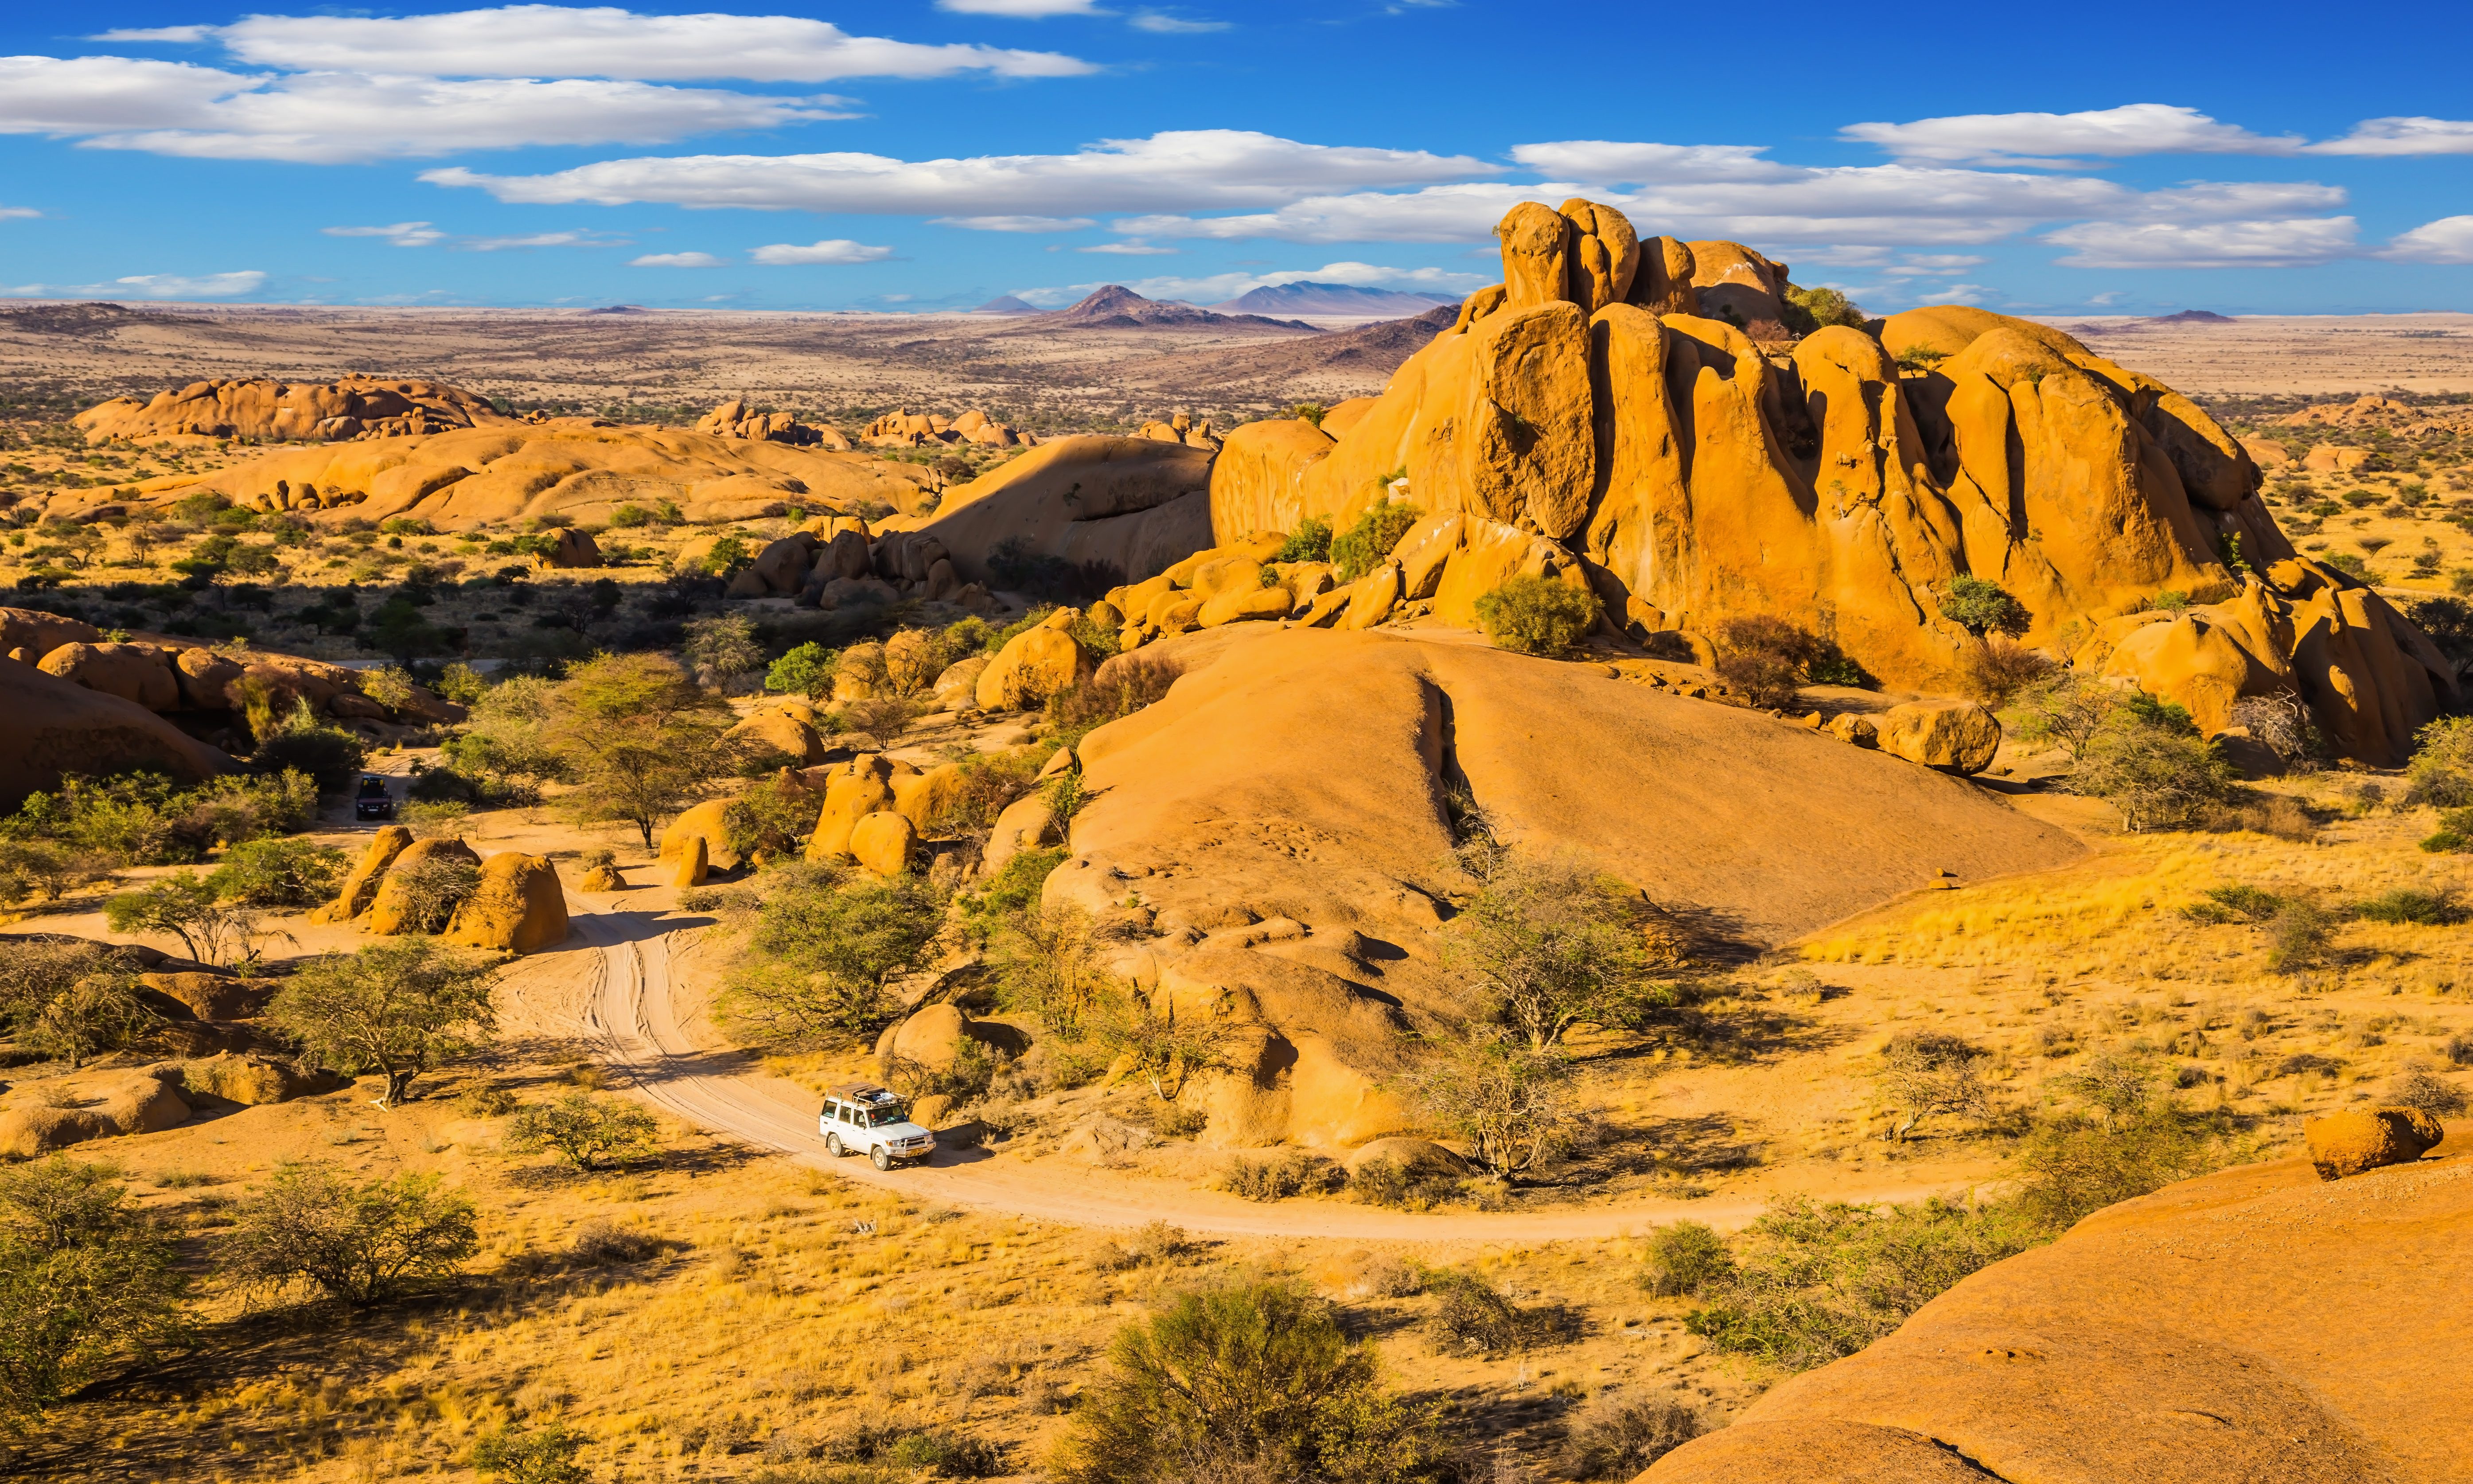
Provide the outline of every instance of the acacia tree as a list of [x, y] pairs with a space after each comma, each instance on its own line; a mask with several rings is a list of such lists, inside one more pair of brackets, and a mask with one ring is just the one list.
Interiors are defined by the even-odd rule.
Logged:
[[1505, 1028], [1472, 1022], [1459, 1035], [1431, 1042], [1431, 1056], [1410, 1075], [1409, 1087], [1428, 1115], [1444, 1129], [1470, 1141], [1477, 1161], [1500, 1183], [1540, 1165], [1553, 1153], [1558, 1138], [1579, 1116], [1572, 1092], [1573, 1069], [1558, 1046], [1532, 1046]]
[[1476, 981], [1486, 993], [1494, 1017], [1516, 1031], [1536, 1052], [1552, 1048], [1576, 1022], [1619, 1023], [1639, 1013], [1646, 996], [1656, 964], [1645, 932], [1650, 921], [1645, 904], [1618, 885], [1572, 860], [1525, 858], [1482, 837], [1462, 849], [1459, 858], [1482, 884], [1456, 917], [1443, 945], [1445, 965]]
[[32, 1047], [68, 1062], [73, 1071], [95, 1053], [130, 1044], [159, 1024], [159, 1017], [142, 1002], [135, 971], [121, 955], [100, 945], [80, 941], [0, 944], [0, 1014]]
[[732, 717], [724, 699], [702, 686], [674, 659], [659, 654], [602, 655], [573, 668], [556, 692], [543, 740], [562, 758], [577, 787], [566, 799], [584, 820], [623, 821], [637, 826], [646, 849], [653, 848], [655, 824], [695, 801], [712, 781], [732, 772], [740, 752], [724, 739]]
[[350, 955], [327, 955], [286, 980], [268, 1006], [267, 1015], [324, 1065], [348, 1072], [377, 1070], [387, 1078], [377, 1105], [386, 1109], [406, 1096], [413, 1080], [439, 1060], [465, 1052], [496, 1028], [492, 997], [499, 972], [481, 959], [441, 945], [428, 938], [407, 937], [370, 945]]
[[241, 899], [224, 900], [213, 880], [185, 870], [113, 897], [106, 904], [107, 922], [114, 932], [159, 933], [178, 937], [194, 960], [218, 966], [248, 955], [259, 934], [259, 915]]
[[917, 967], [944, 928], [945, 894], [914, 875], [883, 880], [864, 880], [838, 887], [799, 886], [768, 894], [750, 938], [751, 960], [723, 992], [724, 1014], [769, 1039], [789, 1042], [859, 1039], [871, 1036], [889, 1018], [886, 980]]
[[143, 1213], [129, 1207], [114, 1166], [54, 1158], [0, 1173], [0, 1416], [25, 1421], [79, 1389], [123, 1356], [150, 1354], [179, 1334], [184, 1280], [172, 1266], [172, 1246]]
[[509, 1122], [504, 1146], [516, 1154], [553, 1149], [576, 1170], [588, 1171], [599, 1168], [605, 1160], [621, 1164], [640, 1154], [651, 1143], [659, 1129], [653, 1114], [636, 1104], [616, 1098], [597, 1098], [580, 1089], [553, 1103], [525, 1107]]
[[306, 1281], [329, 1297], [353, 1307], [367, 1307], [452, 1274], [478, 1250], [475, 1204], [459, 1190], [442, 1190], [436, 1174], [411, 1174], [358, 1185], [326, 1164], [286, 1162], [241, 1206], [232, 1240], [232, 1271], [245, 1281], [278, 1290]]

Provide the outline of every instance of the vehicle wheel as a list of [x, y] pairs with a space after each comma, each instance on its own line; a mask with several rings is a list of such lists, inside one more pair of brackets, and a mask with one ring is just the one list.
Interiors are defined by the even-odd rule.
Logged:
[[888, 1150], [879, 1144], [871, 1151], [872, 1161], [878, 1171], [887, 1171], [891, 1168], [893, 1161]]
[[828, 1154], [837, 1159], [843, 1157], [847, 1152], [838, 1134], [828, 1134], [825, 1141]]

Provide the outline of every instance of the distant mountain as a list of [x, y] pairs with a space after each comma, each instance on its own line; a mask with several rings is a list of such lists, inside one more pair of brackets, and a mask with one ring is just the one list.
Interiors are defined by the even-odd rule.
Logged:
[[1389, 317], [1418, 315], [1440, 303], [1458, 304], [1456, 298], [1322, 282], [1301, 281], [1284, 285], [1261, 287], [1229, 300], [1207, 307], [1220, 312], [1251, 314]]
[[1034, 315], [1046, 313], [1016, 296], [1006, 295], [979, 306], [972, 312], [983, 314], [1007, 315]]
[[2166, 316], [2149, 317], [2147, 323], [2160, 324], [2199, 323], [2234, 323], [2233, 318], [2213, 312], [2201, 310], [2186, 310]]
[[594, 308], [583, 312], [594, 316], [645, 314], [652, 312], [645, 307], [629, 304], [621, 304]]
[[1256, 345], [1219, 345], [1174, 352], [1143, 363], [1145, 375], [1156, 385], [1208, 387], [1219, 392], [1285, 399], [1336, 399], [1376, 394], [1407, 358], [1453, 326], [1459, 314], [1455, 305], [1440, 305], [1413, 318], [1381, 322], [1313, 336], [1288, 336]]
[[1223, 314], [1183, 303], [1162, 302], [1146, 299], [1120, 285], [1107, 285], [1053, 317], [1056, 322], [1076, 326], [1124, 328], [1165, 326], [1292, 329], [1319, 333], [1319, 327], [1298, 321], [1274, 319], [1249, 314]]

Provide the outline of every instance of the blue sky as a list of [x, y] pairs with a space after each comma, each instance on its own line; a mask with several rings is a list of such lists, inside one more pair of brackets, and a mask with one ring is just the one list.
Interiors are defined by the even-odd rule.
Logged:
[[1513, 201], [1585, 195], [1621, 205], [1643, 231], [1745, 241], [1881, 312], [1951, 299], [2034, 313], [2473, 311], [2473, 93], [2460, 79], [2473, 26], [2465, 5], [2391, 5], [2349, 32], [2321, 6], [2142, 7], [2126, 28], [2101, 8], [1774, 4], [1735, 10], [1483, 0], [923, 0], [656, 9], [565, 6], [230, 7], [148, 0], [100, 6], [71, 29], [66, 7], [0, 7], [0, 296], [274, 302], [903, 309], [963, 308], [1008, 292], [1056, 305], [1103, 281], [1207, 303], [1262, 283], [1315, 278], [1455, 295], [1498, 277], [1488, 229]]

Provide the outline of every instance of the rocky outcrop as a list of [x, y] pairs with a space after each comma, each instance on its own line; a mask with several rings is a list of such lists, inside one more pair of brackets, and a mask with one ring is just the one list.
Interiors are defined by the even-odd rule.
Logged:
[[91, 443], [118, 438], [146, 443], [167, 439], [259, 440], [280, 442], [327, 442], [390, 438], [515, 423], [516, 419], [497, 412], [486, 398], [451, 386], [428, 382], [356, 375], [323, 384], [278, 382], [267, 379], [203, 381], [146, 399], [118, 397], [80, 413], [73, 420]]
[[[245, 705], [249, 685], [264, 686], [280, 711], [300, 701], [339, 720], [386, 719], [410, 724], [462, 721], [466, 709], [414, 684], [393, 708], [365, 694], [361, 673], [348, 666], [275, 653], [210, 648], [154, 637], [131, 642], [107, 642], [84, 624], [69, 628], [38, 622], [49, 616], [0, 608], [0, 630], [26, 640], [10, 651], [45, 673], [93, 692], [117, 698], [154, 712], [236, 709]], [[50, 648], [36, 655], [32, 644], [55, 640]]]
[[408, 885], [408, 869], [435, 861], [459, 863], [478, 868], [480, 856], [460, 838], [434, 838], [413, 841], [387, 864], [366, 912], [358, 920], [365, 930], [377, 936], [396, 936], [420, 927], [413, 915], [418, 904]]
[[1080, 614], [1075, 610], [1060, 609], [1042, 624], [1009, 639], [980, 674], [975, 684], [975, 698], [982, 710], [1036, 709], [1052, 697], [1088, 678], [1096, 665], [1070, 632]]
[[[2257, 496], [2261, 474], [2248, 454], [2189, 399], [2048, 327], [1960, 305], [1894, 316], [1873, 335], [1835, 325], [1784, 346], [1763, 328], [1788, 288], [1784, 267], [1737, 243], [1641, 241], [1610, 207], [1580, 201], [1515, 208], [1501, 227], [1505, 284], [1466, 299], [1458, 323], [1403, 366], [1382, 396], [1335, 431], [1282, 420], [1236, 429], [1212, 476], [1211, 521], [1219, 543], [1317, 518], [1343, 530], [1375, 504], [1404, 498], [1452, 528], [1454, 551], [1530, 540], [1523, 563], [1595, 587], [1612, 620], [1640, 637], [1670, 632], [1696, 650], [1729, 617], [1770, 614], [1829, 641], [1891, 685], [1950, 693], [1981, 638], [1943, 614], [1940, 602], [1959, 576], [1994, 582], [2024, 607], [2026, 644], [2075, 653], [2105, 624], [2174, 590], [2243, 657], [2231, 696], [2297, 693], [2344, 753], [2377, 764], [2399, 761], [2413, 730], [2457, 698], [2455, 675], [2425, 637], [2365, 584], [2294, 553]], [[2165, 645], [2160, 635], [2131, 647], [2113, 671], [2163, 695], [2221, 689], [2227, 656]], [[1440, 617], [1469, 623], [1467, 603], [1436, 603]]]
[[995, 589], [1004, 586], [989, 562], [1003, 542], [1021, 559], [1051, 559], [1102, 585], [1150, 576], [1210, 542], [1209, 491], [1212, 456], [1209, 450], [1145, 439], [1087, 436], [1050, 440], [972, 482], [949, 490], [932, 517], [884, 521], [889, 531], [912, 530], [938, 542], [960, 581]]
[[1971, 1275], [1862, 1352], [1780, 1383], [1722, 1429], [1668, 1453], [1638, 1484], [1863, 1484], [1999, 1479], [2054, 1484], [2438, 1484], [2473, 1476], [2473, 1399], [2430, 1379], [2473, 1368], [2473, 1333], [2447, 1296], [2473, 1290], [2473, 1160], [2457, 1153], [2323, 1184], [2303, 1158], [2237, 1167], [2093, 1213], [2060, 1239]]
[[[1506, 842], [1584, 855], [1685, 922], [1742, 948], [1771, 945], [1890, 899], [1944, 868], [1971, 878], [2071, 861], [2081, 847], [1957, 780], [1738, 706], [1714, 706], [1615, 678], [1605, 668], [1534, 659], [1409, 630], [1383, 635], [1251, 624], [1174, 636], [1109, 663], [1144, 662], [1182, 671], [1164, 700], [1090, 733], [1078, 750], [1090, 802], [1071, 820], [1071, 855], [1045, 879], [1045, 899], [1148, 929], [1127, 940], [1113, 969], [1187, 1012], [1225, 1018], [1235, 1071], [1204, 1080], [1212, 1140], [1348, 1145], [1422, 1129], [1392, 1092], [1404, 1031], [1438, 1030], [1477, 1011], [1473, 990], [1438, 961], [1444, 900], [1466, 887], [1451, 874], [1451, 790], [1464, 787]], [[1018, 850], [1047, 834], [1009, 810], [998, 829]]]
[[320, 521], [414, 516], [451, 532], [547, 515], [604, 525], [622, 505], [653, 510], [671, 504], [690, 523], [716, 523], [780, 515], [791, 506], [845, 513], [881, 505], [915, 512], [943, 481], [928, 469], [852, 453], [682, 430], [577, 418], [411, 435], [275, 452], [212, 473], [151, 478], [134, 487], [141, 497], [170, 501], [197, 493], [219, 493], [247, 508], [308, 510]]
[[134, 701], [82, 685], [15, 659], [0, 658], [0, 808], [12, 810], [30, 793], [58, 789], [64, 775], [154, 771], [184, 783], [195, 783], [236, 766], [228, 755], [191, 737]]
[[1016, 447], [1038, 442], [1035, 438], [989, 418], [984, 412], [972, 408], [949, 419], [940, 415], [912, 414], [900, 409], [876, 418], [862, 430], [861, 441], [875, 446], [914, 447], [934, 444], [956, 445], [967, 444], [990, 447]]
[[847, 452], [852, 447], [848, 438], [831, 425], [811, 425], [799, 421], [795, 414], [782, 410], [767, 414], [754, 412], [739, 400], [723, 402], [694, 425], [695, 431], [716, 437], [743, 439]]
[[343, 882], [333, 901], [311, 912], [312, 922], [342, 922], [351, 921], [369, 908], [388, 869], [414, 844], [410, 828], [397, 825], [385, 825], [377, 830]]

